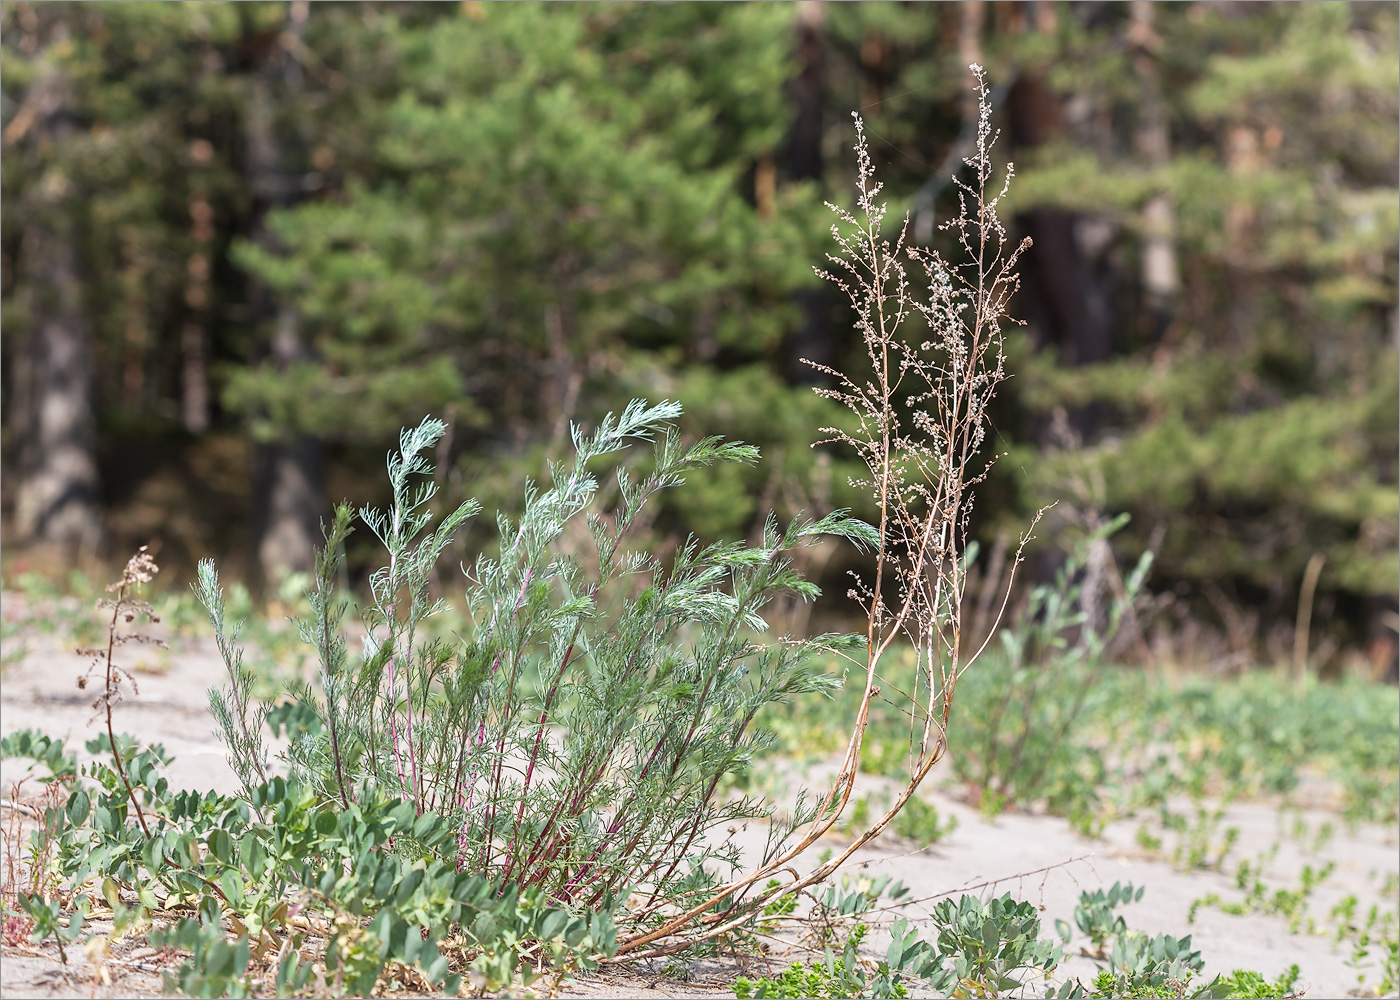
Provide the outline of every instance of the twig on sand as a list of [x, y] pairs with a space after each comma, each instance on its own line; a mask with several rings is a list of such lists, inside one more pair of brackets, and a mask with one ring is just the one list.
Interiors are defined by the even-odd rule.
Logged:
[[870, 912], [882, 912], [899, 909], [952, 895], [989, 887], [1066, 867], [1072, 864], [1092, 858], [1096, 856], [1094, 851], [1045, 866], [977, 883], [965, 885], [911, 900], [905, 900], [882, 907], [876, 908]]

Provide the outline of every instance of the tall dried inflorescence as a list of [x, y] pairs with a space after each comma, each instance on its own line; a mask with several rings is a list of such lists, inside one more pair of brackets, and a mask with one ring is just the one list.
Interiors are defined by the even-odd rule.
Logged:
[[79, 689], [86, 689], [93, 673], [100, 670], [103, 676], [103, 688], [93, 702], [94, 709], [105, 718], [109, 749], [113, 756], [115, 768], [143, 831], [149, 836], [149, 828], [141, 805], [134, 791], [123, 759], [125, 752], [114, 731], [113, 709], [123, 698], [123, 683], [137, 693], [135, 678], [115, 662], [114, 655], [118, 647], [131, 643], [140, 643], [164, 647], [164, 641], [141, 633], [123, 630], [121, 626], [133, 623], [140, 616], [151, 624], [159, 621], [149, 603], [134, 596], [137, 588], [152, 581], [159, 568], [143, 544], [128, 561], [120, 578], [105, 588], [114, 597], [98, 600], [97, 608], [102, 611], [111, 610], [106, 646], [77, 650], [77, 654], [91, 658], [91, 666], [77, 681]]
[[[663, 950], [662, 939], [701, 924], [704, 935], [722, 932], [737, 919], [713, 910], [722, 893], [737, 893], [784, 872], [838, 820], [852, 792], [872, 700], [877, 696], [896, 701], [909, 720], [907, 785], [886, 812], [825, 864], [750, 898], [756, 902], [822, 882], [893, 819], [948, 748], [948, 724], [957, 680], [987, 644], [969, 654], [963, 647], [962, 608], [969, 559], [967, 533], [973, 487], [985, 478], [992, 459], [984, 453], [988, 406], [1004, 377], [1003, 328], [1018, 281], [1015, 266], [1030, 241], [1013, 242], [997, 214], [1014, 172], [1009, 164], [997, 189], [991, 151], [996, 140], [983, 70], [973, 65], [980, 100], [977, 145], [966, 176], [954, 176], [961, 211], [940, 228], [955, 237], [961, 259], [952, 263], [937, 251], [909, 245], [907, 217], [891, 241], [860, 117], [856, 116], [859, 195], [855, 214], [831, 205], [839, 220], [831, 229], [840, 249], [818, 273], [849, 297], [870, 366], [859, 375], [816, 364], [832, 383], [815, 391], [843, 405], [854, 416], [848, 428], [827, 428], [828, 440], [855, 449], [868, 473], [852, 485], [869, 490], [879, 510], [877, 555], [873, 577], [858, 580], [851, 594], [869, 614], [863, 668], [864, 691], [838, 775], [799, 837], [772, 859], [619, 949], [639, 956]], [[907, 691], [882, 673], [882, 664], [894, 646], [913, 648], [917, 661], [915, 684]], [[920, 276], [922, 291], [915, 291], [910, 273]]]
[[[885, 206], [880, 203], [861, 120], [856, 116], [859, 216], [836, 208], [841, 223], [832, 227], [841, 253], [829, 256], [833, 269], [818, 272], [848, 295], [872, 370], [858, 377], [819, 365], [835, 384], [816, 391], [849, 408], [855, 419], [852, 430], [828, 428], [832, 440], [855, 449], [869, 475], [852, 485], [869, 489], [879, 510], [879, 546], [874, 575], [850, 591], [868, 613], [864, 699], [833, 797], [845, 801], [856, 771], [868, 705], [879, 684], [880, 664], [894, 643], [906, 642], [917, 656], [916, 688], [908, 693], [909, 781], [905, 794], [843, 856], [881, 830], [947, 749], [949, 716], [958, 677], [977, 657], [963, 648], [961, 616], [968, 564], [967, 526], [973, 503], [972, 488], [985, 478], [993, 459], [984, 452], [988, 407], [1005, 375], [1002, 335], [1010, 300], [1019, 285], [1015, 264], [1031, 240], [1012, 241], [998, 215], [998, 205], [1008, 191], [1014, 169], [1008, 164], [999, 190], [995, 186], [991, 152], [996, 139], [983, 69], [972, 65], [980, 97], [976, 153], [965, 161], [972, 177], [955, 176], [960, 211], [940, 228], [954, 236], [962, 258], [952, 263], [938, 251], [906, 244], [907, 217], [892, 244], [884, 235]], [[922, 276], [923, 296], [910, 289], [910, 270]]]

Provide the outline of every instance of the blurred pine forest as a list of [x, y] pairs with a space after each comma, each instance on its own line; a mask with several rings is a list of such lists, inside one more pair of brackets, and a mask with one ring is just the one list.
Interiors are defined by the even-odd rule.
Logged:
[[[763, 462], [694, 478], [648, 526], [655, 542], [753, 535], [764, 513], [864, 504], [845, 484], [848, 456], [808, 446], [838, 415], [812, 393], [812, 360], [858, 370], [862, 359], [846, 308], [812, 274], [829, 246], [827, 201], [852, 201], [852, 111], [863, 115], [887, 195], [918, 241], [938, 243], [957, 202], [949, 180], [976, 137], [968, 63], [987, 66], [1006, 156], [1016, 163], [1010, 218], [1036, 245], [1025, 259], [1010, 369], [990, 445], [1004, 454], [982, 493], [975, 525], [989, 581], [1034, 508], [1061, 501], [1041, 528], [1032, 573], [1047, 577], [1067, 539], [1125, 511], [1132, 519], [1113, 544], [1123, 565], [1151, 546], [1158, 554], [1136, 649], [1215, 668], [1291, 656], [1301, 593], [1310, 588], [1314, 655], [1329, 669], [1394, 670], [1398, 577], [1400, 40], [1394, 3], [725, 3], [298, 3], [4, 3], [0, 8], [4, 556], [7, 574], [66, 561], [119, 560], [147, 541], [177, 576], [206, 554], [237, 560], [255, 584], [306, 568], [331, 501], [382, 502], [382, 459], [400, 427], [433, 412], [451, 425], [437, 456], [446, 507], [469, 495], [506, 509], [567, 445], [567, 428], [640, 397], [681, 399], [688, 432], [733, 436], [761, 446]], [[840, 595], [845, 555], [823, 552], [806, 570]], [[457, 554], [490, 543], [488, 517]]]

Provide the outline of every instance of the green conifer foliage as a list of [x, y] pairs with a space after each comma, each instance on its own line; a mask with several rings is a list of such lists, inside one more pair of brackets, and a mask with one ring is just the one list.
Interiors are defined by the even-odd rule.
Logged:
[[1267, 595], [1266, 604], [1280, 617], [1292, 615], [1305, 563], [1316, 553], [1324, 554], [1323, 589], [1354, 596], [1393, 597], [1397, 592], [1396, 373], [1397, 114], [1400, 110], [1400, 48], [1395, 11], [1358, 5], [1265, 5], [1250, 10], [1158, 4], [1150, 32], [1124, 42], [1129, 24], [1084, 28], [1071, 18], [1049, 73], [1058, 87], [1094, 93], [1092, 112], [1142, 117], [1144, 80], [1127, 58], [1150, 50], [1158, 68], [1172, 155], [1158, 164], [1085, 124], [1044, 148], [1022, 174], [1017, 206], [1043, 205], [1077, 211], [1115, 227], [1104, 259], [1120, 273], [1139, 267], [1148, 242], [1146, 204], [1164, 194], [1171, 208], [1182, 282], [1168, 321], [1160, 331], [1120, 305], [1117, 359], [1068, 369], [1042, 354], [1023, 369], [1022, 403], [1047, 417], [1058, 408], [1095, 414], [1085, 456], [1054, 450], [1047, 461], [1022, 454], [1028, 488], [1042, 493], [1085, 458], [1102, 483], [1101, 503], [1133, 514], [1137, 545], [1164, 528], [1158, 574], [1199, 587], [1223, 584], [1227, 593]]
[[[789, 318], [791, 289], [814, 281], [808, 262], [820, 233], [812, 190], [783, 186], [772, 205], [750, 202], [752, 164], [780, 144], [786, 126], [782, 84], [789, 69], [786, 11], [764, 5], [540, 6], [525, 4], [484, 7], [392, 35], [403, 90], [384, 108], [383, 129], [344, 194], [278, 213], [272, 221], [281, 252], [240, 245], [238, 261], [300, 307], [319, 358], [281, 374], [262, 367], [232, 374], [228, 399], [237, 409], [266, 412], [277, 425], [354, 438], [397, 426], [405, 399], [426, 410], [452, 401], [461, 434], [493, 449], [523, 440], [561, 446], [569, 418], [627, 391], [675, 392], [702, 400], [757, 386], [776, 410], [794, 393], [751, 373], [730, 385], [674, 373], [683, 364], [754, 361], [775, 349]], [[754, 505], [722, 505], [715, 526], [744, 532]], [[733, 431], [723, 420], [707, 429]]]

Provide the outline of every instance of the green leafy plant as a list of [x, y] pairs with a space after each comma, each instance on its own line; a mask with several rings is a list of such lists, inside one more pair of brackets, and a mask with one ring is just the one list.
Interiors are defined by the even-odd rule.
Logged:
[[908, 997], [907, 981], [918, 981], [938, 992], [952, 985], [952, 977], [940, 967], [937, 952], [903, 920], [898, 918], [890, 928], [891, 942], [883, 960], [871, 961], [860, 956], [859, 948], [867, 929], [865, 924], [856, 924], [839, 957], [828, 947], [820, 961], [808, 964], [794, 964], [777, 976], [754, 979], [742, 976], [734, 982], [734, 994], [740, 998], [871, 998], [877, 1000]]
[[[562, 909], [541, 888], [507, 885], [458, 869], [459, 822], [385, 793], [367, 781], [354, 788], [348, 807], [303, 781], [276, 776], [246, 784], [240, 797], [172, 790], [163, 772], [171, 759], [159, 745], [143, 745], [111, 728], [111, 710], [118, 701], [110, 685], [98, 708], [107, 707], [108, 731], [88, 742], [87, 750], [103, 758], [79, 768], [60, 742], [30, 731], [11, 734], [0, 746], [6, 756], [30, 757], [50, 773], [24, 882], [7, 870], [5, 933], [57, 941], [61, 956], [83, 937], [89, 887], [99, 884], [119, 933], [146, 928], [152, 914], [177, 915], [176, 923], [149, 933], [152, 944], [188, 953], [168, 981], [171, 988], [194, 996], [288, 995], [318, 976], [316, 989], [336, 995], [367, 995], [383, 977], [409, 974], [412, 981], [454, 992], [464, 980], [480, 993], [529, 983], [546, 969], [559, 976], [614, 952], [616, 940], [609, 899], [593, 914]], [[140, 552], [115, 588], [113, 623], [133, 620], [142, 607], [131, 592], [155, 571]], [[277, 722], [306, 736], [315, 730], [305, 713], [281, 712]], [[225, 720], [242, 728], [238, 695], [227, 701]], [[230, 668], [235, 681], [246, 678], [235, 656]], [[7, 867], [14, 864], [13, 838], [6, 836]], [[108, 652], [100, 663], [109, 676], [116, 670]]]
[[1047, 977], [1058, 965], [1062, 954], [1059, 944], [1040, 938], [1040, 920], [1035, 905], [1005, 895], [984, 902], [974, 896], [964, 895], [957, 900], [946, 899], [939, 902], [931, 914], [937, 933], [937, 951], [951, 959], [951, 969], [960, 994], [972, 997], [994, 997], [1022, 986], [1022, 979], [1014, 973], [1035, 972]]
[[[741, 998], [868, 997], [878, 995], [867, 989], [865, 978], [859, 971], [858, 960], [853, 953], [839, 958], [832, 957], [830, 964], [792, 965], [777, 976], [756, 979], [740, 976], [734, 981], [734, 996]], [[898, 997], [907, 996], [907, 991], [897, 989], [880, 995]], [[847, 957], [853, 965], [848, 968]]]
[[75, 777], [78, 771], [76, 756], [66, 749], [64, 740], [52, 738], [36, 729], [23, 729], [11, 733], [0, 739], [0, 756], [6, 759], [27, 758], [45, 767], [50, 774], [38, 780], [45, 781], [68, 781]]
[[4, 675], [13, 666], [22, 662], [28, 653], [28, 645], [21, 636], [23, 627], [20, 623], [7, 620], [0, 623], [0, 646], [3, 650], [0, 654], [0, 676]]
[[1000, 649], [970, 684], [959, 704], [957, 723], [965, 742], [953, 759], [955, 774], [975, 793], [984, 813], [992, 816], [1007, 808], [1045, 802], [1052, 812], [1069, 816], [1087, 833], [1101, 825], [1100, 793], [1110, 774], [1102, 745], [1083, 737], [1084, 723], [1102, 711], [1098, 703], [1110, 692], [1103, 684], [1105, 652], [1140, 595], [1152, 560], [1146, 553], [1102, 609], [1100, 587], [1108, 591], [1107, 574], [1116, 573], [1107, 541], [1127, 522], [1124, 516], [1094, 526], [1071, 552], [1053, 582], [1035, 587], [1021, 613], [999, 632]]
[[1215, 836], [1224, 818], [1224, 807], [1209, 808], [1198, 802], [1194, 808], [1194, 818], [1190, 820], [1163, 807], [1161, 813], [1164, 825], [1178, 833], [1178, 840], [1172, 855], [1173, 863], [1182, 870], [1219, 869], [1239, 838], [1239, 828], [1234, 826], [1226, 827], [1223, 835], [1218, 841]]
[[1145, 851], [1153, 853], [1159, 852], [1163, 845], [1163, 839], [1155, 834], [1144, 824], [1139, 826], [1135, 836], [1135, 843]]
[[81, 905], [64, 917], [60, 899], [19, 894], [18, 903], [32, 920], [32, 940], [39, 944], [52, 937], [57, 945], [61, 961], [67, 965], [67, 954], [65, 946], [78, 940], [84, 924], [85, 908]]
[[[775, 977], [740, 978], [734, 988], [740, 997], [902, 997], [916, 980], [938, 995], [967, 998], [1026, 994], [1031, 978], [1050, 979], [1064, 955], [1059, 944], [1039, 938], [1040, 924], [1035, 906], [1006, 895], [986, 901], [968, 895], [940, 902], [931, 917], [938, 932], [935, 944], [921, 940], [905, 920], [896, 920], [890, 930], [892, 942], [882, 961], [860, 952], [870, 927], [864, 919], [871, 905], [870, 894], [888, 888], [881, 883], [848, 887], [842, 892], [828, 891], [827, 902], [858, 915], [845, 932], [839, 954], [825, 937], [820, 961], [796, 963]], [[1292, 997], [1299, 972], [1295, 965], [1273, 981], [1252, 970], [1240, 970], [1205, 981], [1197, 980], [1205, 964], [1188, 936], [1148, 935], [1130, 929], [1113, 908], [1142, 898], [1143, 889], [1119, 883], [1110, 889], [1083, 893], [1075, 915], [1078, 926], [1095, 944], [1094, 958], [1102, 967], [1089, 987], [1073, 978], [1047, 990], [1046, 996], [1066, 998], [1157, 998]], [[1069, 925], [1060, 920], [1058, 929], [1066, 944], [1074, 934]], [[900, 896], [896, 886], [890, 898]]]
[[1266, 1000], [1266, 998], [1288, 998], [1302, 995], [1297, 991], [1296, 986], [1300, 973], [1299, 967], [1295, 964], [1275, 979], [1271, 981], [1261, 974], [1251, 970], [1235, 970], [1227, 976], [1220, 977], [1219, 983], [1225, 996], [1250, 1000]]
[[[703, 884], [705, 865], [733, 866], [733, 847], [709, 847], [706, 833], [721, 824], [768, 814], [758, 801], [721, 802], [715, 794], [725, 776], [742, 774], [770, 738], [749, 728], [761, 707], [834, 685], [811, 661], [817, 652], [851, 643], [840, 635], [759, 645], [760, 609], [779, 592], [813, 597], [817, 590], [796, 575], [784, 553], [831, 534], [870, 544], [874, 532], [839, 512], [817, 521], [770, 522], [759, 547], [684, 544], [669, 563], [626, 547], [626, 535], [655, 493], [681, 484], [688, 473], [716, 462], [753, 461], [754, 449], [710, 438], [686, 447], [670, 423], [681, 413], [673, 402], [650, 406], [638, 401], [588, 434], [576, 430], [574, 461], [553, 467], [551, 488], [530, 487], [520, 519], [499, 518], [500, 555], [480, 558], [469, 576], [467, 598], [475, 624], [455, 645], [422, 636], [423, 622], [448, 608], [429, 594], [438, 558], [475, 505], [464, 504], [430, 528], [433, 485], [421, 452], [437, 441], [445, 426], [433, 419], [406, 433], [388, 466], [395, 504], [386, 512], [360, 511], [387, 551], [386, 567], [372, 576], [363, 654], [351, 656], [343, 635], [344, 600], [336, 596], [340, 544], [352, 529], [348, 507], [336, 510], [308, 597], [312, 615], [297, 626], [320, 660], [319, 683], [270, 721], [296, 731], [287, 756], [293, 778], [348, 808], [365, 782], [404, 798], [416, 811], [440, 811], [456, 824], [455, 861], [458, 869], [545, 891], [559, 901], [591, 908], [626, 890], [649, 895], [651, 912]], [[220, 638], [230, 678], [230, 694], [213, 699], [235, 767], [248, 783], [267, 774], [259, 718], [248, 702], [249, 677], [234, 641]], [[599, 487], [589, 468], [635, 444], [659, 440], [650, 469], [638, 478], [618, 468], [616, 509], [598, 511]], [[226, 630], [214, 568], [202, 565], [200, 591], [220, 637]], [[592, 548], [582, 554], [564, 547], [565, 532], [575, 520], [587, 522]]]
[[[957, 816], [943, 816], [936, 807], [921, 797], [915, 796], [907, 801], [895, 818], [891, 828], [895, 835], [927, 847], [939, 842], [958, 828]], [[855, 836], [865, 830], [871, 819], [872, 801], [871, 796], [861, 796], [853, 801], [842, 818], [839, 829], [844, 835]]]
[[739, 977], [733, 988], [740, 997], [858, 997], [887, 998], [908, 996], [907, 982], [916, 981], [936, 990], [948, 989], [953, 983], [934, 947], [919, 938], [917, 931], [903, 918], [897, 918], [887, 927], [892, 941], [882, 959], [873, 959], [861, 954], [861, 946], [872, 926], [866, 920], [876, 904], [884, 900], [897, 907], [910, 891], [900, 882], [892, 882], [889, 876], [874, 878], [843, 875], [839, 885], [828, 885], [812, 896], [812, 909], [805, 919], [809, 941], [821, 949], [820, 959], [809, 964], [795, 963], [776, 977], [751, 978]]
[[[1095, 950], [1083, 952], [1101, 965], [1090, 989], [1077, 980], [1067, 980], [1050, 996], [1105, 998], [1157, 998], [1291, 997], [1299, 972], [1296, 965], [1272, 982], [1253, 970], [1240, 970], [1201, 983], [1196, 978], [1205, 966], [1199, 951], [1192, 950], [1190, 934], [1182, 938], [1166, 934], [1151, 936], [1129, 928], [1124, 918], [1113, 911], [1120, 904], [1141, 900], [1145, 888], [1117, 883], [1108, 891], [1083, 892], [1075, 912], [1076, 926], [1091, 940]], [[1067, 922], [1057, 920], [1057, 929], [1066, 945], [1074, 935]]]
[[1193, 923], [1200, 908], [1213, 907], [1232, 915], [1242, 915], [1252, 913], [1284, 917], [1291, 933], [1299, 933], [1302, 928], [1309, 900], [1317, 886], [1328, 878], [1335, 869], [1335, 862], [1328, 861], [1318, 868], [1305, 864], [1300, 875], [1300, 884], [1297, 889], [1283, 888], [1270, 889], [1262, 877], [1265, 860], [1263, 855], [1252, 863], [1242, 859], [1236, 875], [1236, 886], [1246, 893], [1243, 899], [1236, 902], [1225, 901], [1219, 894], [1212, 893], [1193, 901], [1188, 914], [1188, 923]]
[[40, 634], [57, 636], [90, 646], [100, 641], [102, 629], [89, 613], [93, 603], [99, 596], [100, 589], [84, 571], [74, 569], [60, 581], [34, 571], [21, 572], [10, 583], [23, 597], [21, 612], [16, 620], [6, 622], [9, 634], [14, 635], [31, 630]]
[[153, 931], [149, 936], [151, 946], [159, 948], [174, 948], [190, 952], [190, 957], [173, 973], [165, 973], [165, 983], [168, 992], [178, 992], [191, 997], [248, 997], [250, 986], [246, 973], [250, 957], [250, 942], [242, 936], [231, 942], [218, 923], [185, 918], [170, 927]]
[[1203, 984], [1195, 980], [1201, 966], [1198, 954], [1189, 951], [1189, 937], [1178, 939], [1163, 934], [1151, 939], [1131, 933], [1124, 940], [1131, 943], [1121, 951], [1116, 963], [1096, 974], [1092, 989], [1086, 992], [1072, 983], [1070, 989], [1062, 989], [1056, 996], [1086, 996], [1092, 998], [1241, 998], [1291, 998], [1301, 995], [1295, 991], [1300, 969], [1295, 964], [1273, 981], [1253, 970], [1236, 970], [1228, 975], [1220, 975]]
[[[366, 995], [381, 977], [397, 968], [413, 969], [426, 982], [452, 993], [465, 976], [482, 990], [494, 992], [534, 978], [538, 967], [563, 973], [611, 952], [615, 938], [608, 912], [581, 916], [548, 904], [542, 891], [504, 888], [432, 856], [455, 842], [456, 826], [443, 817], [382, 796], [365, 786], [349, 809], [333, 808], [310, 789], [276, 778], [254, 789], [247, 800], [183, 793], [157, 800], [151, 813], [164, 819], [163, 832], [150, 840], [121, 825], [86, 816], [71, 800], [67, 813], [75, 826], [64, 834], [63, 876], [76, 884], [99, 875], [115, 899], [128, 892], [152, 910], [197, 912], [152, 941], [191, 953], [171, 980], [184, 992], [199, 996], [247, 995], [274, 980], [284, 985], [310, 975], [312, 957], [325, 969], [323, 987], [336, 995]], [[314, 927], [321, 942], [312, 954], [301, 953]]]
[[1255, 672], [1226, 685], [1195, 682], [1164, 686], [1148, 695], [1153, 703], [1141, 713], [1152, 736], [1169, 741], [1175, 749], [1166, 763], [1170, 784], [1198, 798], [1211, 794], [1221, 799], [1254, 794], [1288, 795], [1298, 784], [1301, 772], [1310, 761], [1323, 766], [1339, 788], [1343, 815], [1349, 822], [1394, 820], [1400, 788], [1400, 724], [1396, 720], [1397, 696], [1393, 686], [1348, 682], [1309, 685], [1299, 694], [1282, 679], [1267, 672]]
[[[1107, 892], [1101, 889], [1082, 893], [1074, 912], [1075, 926], [1092, 941], [1095, 956], [1102, 958], [1107, 942], [1128, 932], [1125, 919], [1113, 911], [1121, 904], [1140, 901], [1146, 887], [1139, 887], [1135, 890], [1131, 883], [1125, 884], [1116, 882]], [[1072, 935], [1069, 925], [1062, 920], [1056, 920], [1057, 931], [1067, 945]]]
[[[25, 802], [21, 799], [23, 779], [12, 784], [8, 823], [0, 832], [0, 846], [3, 850], [3, 883], [0, 887], [0, 918], [3, 922], [3, 938], [6, 943], [18, 946], [55, 939], [62, 962], [67, 962], [65, 944], [74, 941], [83, 926], [84, 914], [75, 912], [66, 923], [61, 913], [60, 878], [57, 862], [59, 838], [68, 821], [68, 785], [52, 779], [42, 784], [42, 793], [35, 801]], [[48, 751], [45, 755], [49, 763], [62, 752], [62, 743], [41, 738], [32, 742]], [[27, 731], [5, 745], [6, 757], [15, 746], [30, 746]], [[27, 838], [23, 834], [21, 824], [22, 813], [34, 822]], [[64, 770], [63, 776], [70, 779], [73, 772]]]
[[[1155, 990], [1184, 988], [1205, 967], [1200, 952], [1191, 950], [1191, 935], [1179, 938], [1165, 933], [1152, 936], [1126, 930], [1114, 937], [1106, 954], [1107, 966], [1096, 980], [1096, 990], [1103, 990], [1105, 976], [1112, 987], [1102, 995], [1112, 996], [1142, 995]], [[1210, 984], [1188, 994], [1195, 996], [1211, 996], [1215, 986]]]
[[838, 828], [841, 832], [850, 835], [856, 835], [863, 830], [869, 824], [871, 809], [871, 800], [869, 796], [861, 796], [853, 801], [849, 807], [849, 811], [843, 815], [842, 820]]
[[[766, 933], [772, 933], [784, 918], [791, 916], [796, 910], [799, 897], [789, 894], [779, 894], [765, 905], [762, 911], [762, 919], [758, 921], [759, 929]], [[778, 889], [782, 884], [778, 879], [770, 880], [766, 888], [770, 890]]]
[[811, 894], [812, 909], [806, 921], [809, 938], [824, 947], [837, 942], [843, 935], [857, 933], [856, 928], [863, 926], [865, 916], [883, 899], [888, 899], [892, 905], [899, 905], [910, 891], [902, 882], [892, 880], [890, 876], [871, 877], [844, 872], [837, 884], [827, 884], [819, 891]]
[[943, 818], [935, 806], [920, 797], [910, 799], [896, 817], [893, 826], [895, 834], [923, 846], [930, 846], [944, 839], [956, 830], [959, 822], [954, 814]]
[[1359, 902], [1355, 894], [1348, 894], [1334, 906], [1329, 915], [1335, 943], [1348, 946], [1347, 964], [1355, 974], [1358, 988], [1364, 988], [1367, 980], [1367, 961], [1374, 953], [1378, 955], [1379, 980], [1376, 988], [1382, 996], [1393, 992], [1400, 981], [1400, 934], [1396, 931], [1400, 923], [1400, 915], [1394, 910], [1383, 909], [1378, 905], [1372, 905], [1366, 912], [1364, 919], [1358, 914]]

